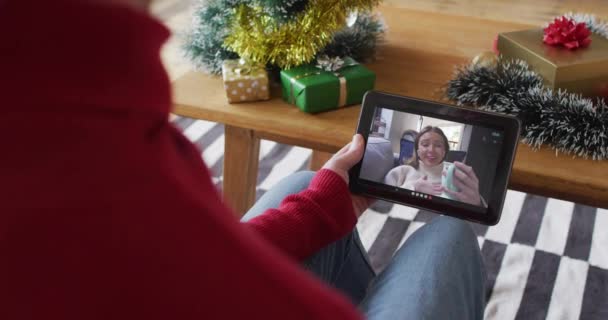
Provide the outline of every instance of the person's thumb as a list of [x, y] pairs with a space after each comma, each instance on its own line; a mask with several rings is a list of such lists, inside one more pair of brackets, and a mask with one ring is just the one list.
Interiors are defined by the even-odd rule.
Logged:
[[351, 168], [362, 159], [364, 151], [364, 139], [360, 134], [356, 134], [353, 138], [352, 142], [351, 142], [350, 146], [346, 152], [339, 156], [340, 163], [343, 168], [347, 170]]
[[332, 171], [339, 175], [343, 178], [345, 182], [349, 183], [348, 171], [363, 157], [364, 145], [364, 141], [361, 135], [357, 134], [353, 139], [351, 143], [343, 148], [330, 159], [323, 167]]

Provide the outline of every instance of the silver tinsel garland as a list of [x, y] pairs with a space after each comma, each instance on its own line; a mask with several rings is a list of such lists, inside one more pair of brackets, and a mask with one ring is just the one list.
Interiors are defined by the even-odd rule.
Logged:
[[459, 105], [476, 107], [482, 110], [498, 112], [518, 117], [522, 122], [522, 141], [536, 148], [546, 144], [558, 152], [599, 160], [608, 159], [608, 106], [605, 99], [599, 98], [595, 100], [584, 98], [580, 95], [561, 91], [555, 92], [543, 86], [542, 78], [528, 67], [527, 62], [520, 60], [505, 60], [499, 58], [497, 65], [492, 67], [473, 65], [463, 67], [458, 70], [454, 79], [448, 83], [446, 96]]

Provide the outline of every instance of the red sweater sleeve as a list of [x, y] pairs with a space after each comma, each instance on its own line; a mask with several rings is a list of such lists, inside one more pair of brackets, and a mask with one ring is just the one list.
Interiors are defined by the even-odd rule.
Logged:
[[[195, 147], [167, 121], [172, 93], [158, 53], [169, 32], [160, 23], [140, 13], [100, 1], [54, 0], [0, 0], [0, 51], [6, 59], [0, 59], [0, 87], [5, 108], [0, 108], [0, 196], [0, 318], [14, 320], [188, 319], [361, 319], [356, 309], [345, 297], [313, 277], [286, 255], [302, 256], [352, 228], [354, 221], [345, 184], [329, 172], [320, 173], [309, 190], [287, 200], [279, 211], [249, 225], [241, 224], [223, 204]], [[27, 130], [23, 130], [23, 119], [27, 119]]]
[[284, 252], [296, 259], [303, 260], [330, 243], [344, 236], [354, 228], [356, 221], [348, 186], [340, 176], [330, 170], [322, 169], [315, 176], [307, 189], [297, 194], [286, 197], [277, 209], [269, 209], [261, 215], [248, 221], [247, 225]]

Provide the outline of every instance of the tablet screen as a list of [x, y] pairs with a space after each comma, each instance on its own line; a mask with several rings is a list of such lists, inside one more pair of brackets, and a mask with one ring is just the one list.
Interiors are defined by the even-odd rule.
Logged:
[[459, 206], [476, 207], [478, 212], [484, 212], [492, 193], [500, 155], [503, 145], [504, 132], [499, 129], [451, 121], [443, 119], [385, 108], [376, 107], [369, 132], [366, 149], [358, 178], [401, 190], [416, 197], [436, 202], [442, 202]]

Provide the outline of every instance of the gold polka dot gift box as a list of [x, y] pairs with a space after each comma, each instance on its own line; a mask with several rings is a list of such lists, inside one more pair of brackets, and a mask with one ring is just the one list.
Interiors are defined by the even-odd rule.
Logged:
[[224, 60], [222, 67], [223, 82], [227, 97], [229, 103], [235, 103], [253, 101], [267, 100], [270, 98], [268, 84], [268, 76], [266, 70], [262, 67], [255, 66], [248, 63], [241, 59], [236, 60]]

